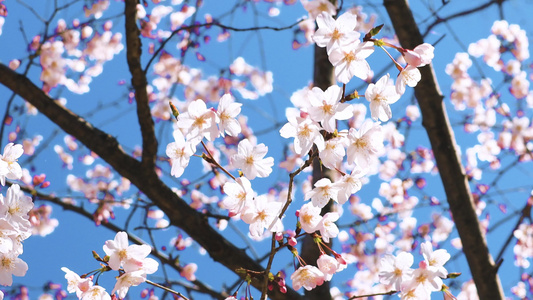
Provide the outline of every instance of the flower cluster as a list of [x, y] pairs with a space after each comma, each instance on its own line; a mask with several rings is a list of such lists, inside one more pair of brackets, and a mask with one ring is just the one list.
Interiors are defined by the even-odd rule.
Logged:
[[445, 249], [433, 250], [431, 242], [427, 241], [421, 244], [421, 250], [423, 258], [416, 270], [411, 268], [414, 261], [413, 255], [406, 252], [400, 252], [397, 256], [387, 255], [381, 259], [379, 278], [381, 283], [388, 285], [395, 290], [400, 292], [401, 299], [406, 299], [418, 300], [431, 299], [431, 293], [435, 291], [441, 291], [443, 284], [442, 279], [447, 277], [448, 271], [444, 268], [444, 264], [450, 259], [450, 255]]
[[[35, 36], [28, 48], [39, 53], [42, 70], [40, 79], [43, 83], [43, 90], [47, 92], [59, 85], [66, 86], [72, 93], [83, 94], [89, 92], [89, 85], [93, 78], [101, 74], [103, 70], [103, 64], [122, 51], [123, 47], [121, 42], [122, 34], [110, 32], [113, 25], [111, 21], [105, 23], [103, 32], [94, 32], [92, 27], [80, 24], [79, 20], [75, 20], [69, 28], [65, 20], [59, 19], [55, 30], [55, 34], [45, 41], [41, 41], [41, 36]], [[109, 0], [96, 2], [91, 9], [86, 9], [86, 15], [94, 15], [96, 19], [109, 7]], [[20, 65], [20, 61], [13, 61], [12, 68], [16, 68]]]
[[[28, 265], [19, 257], [23, 252], [23, 247], [22, 242], [32, 235], [32, 225], [30, 222], [28, 214], [34, 205], [31, 198], [24, 195], [18, 184], [12, 184], [8, 189], [5, 197], [0, 194], [0, 266], [0, 285], [7, 286], [11, 286], [13, 282], [12, 276], [23, 276], [27, 273]], [[4, 187], [6, 178], [11, 180], [20, 179], [22, 176], [22, 169], [16, 160], [24, 153], [22, 145], [10, 143], [5, 146], [3, 154], [0, 157], [0, 182]]]
[[[128, 245], [128, 237], [126, 232], [118, 232], [113, 240], [107, 240], [103, 248], [106, 255], [102, 260], [98, 255], [94, 253], [95, 258], [106, 266], [96, 271], [101, 273], [112, 270], [118, 271], [119, 275], [111, 295], [116, 294], [119, 299], [124, 299], [128, 291], [131, 286], [136, 286], [146, 281], [146, 276], [157, 271], [159, 265], [154, 259], [147, 257], [151, 251], [151, 247], [145, 244], [141, 245]], [[93, 276], [87, 276], [88, 274], [81, 276], [65, 267], [63, 267], [68, 284], [67, 289], [69, 293], [75, 293], [79, 299], [99, 299], [104, 300], [111, 299], [110, 295], [102, 286], [98, 285], [93, 282]]]

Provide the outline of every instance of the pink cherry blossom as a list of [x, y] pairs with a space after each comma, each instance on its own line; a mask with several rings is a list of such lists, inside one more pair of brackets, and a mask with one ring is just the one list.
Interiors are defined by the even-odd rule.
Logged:
[[406, 49], [402, 54], [406, 62], [410, 65], [414, 67], [422, 67], [430, 63], [434, 56], [434, 47], [428, 43], [424, 43], [417, 46], [412, 50]]
[[322, 285], [325, 279], [323, 272], [318, 269], [316, 266], [307, 265], [297, 269], [291, 276], [292, 283], [295, 290], [299, 290], [302, 286], [307, 290], [311, 290], [318, 286]]
[[198, 268], [197, 264], [193, 263], [188, 263], [190, 264], [185, 265], [180, 272], [180, 275], [190, 281], [195, 281], [196, 279], [196, 277], [194, 273], [196, 272]]
[[66, 277], [68, 283], [67, 290], [70, 294], [75, 292], [78, 298], [80, 298], [81, 294], [85, 292], [93, 285], [92, 278], [93, 277], [87, 277], [82, 279], [78, 274], [72, 271], [65, 267], [62, 267], [61, 270], [65, 272], [65, 279]]
[[326, 254], [321, 254], [317, 261], [317, 265], [320, 270], [324, 275], [325, 282], [326, 281], [330, 281], [333, 275], [334, 274], [338, 271], [339, 267], [339, 263], [335, 258], [331, 256]]

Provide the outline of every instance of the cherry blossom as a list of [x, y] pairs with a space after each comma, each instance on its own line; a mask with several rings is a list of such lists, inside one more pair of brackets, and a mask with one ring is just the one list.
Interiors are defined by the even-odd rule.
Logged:
[[427, 241], [421, 244], [421, 249], [424, 259], [426, 262], [429, 269], [433, 269], [436, 275], [442, 278], [446, 278], [449, 272], [444, 268], [444, 264], [451, 258], [450, 254], [444, 249], [440, 249], [433, 251], [433, 246], [432, 248], [431, 242]]
[[171, 175], [176, 177], [180, 177], [189, 163], [190, 158], [195, 152], [195, 147], [191, 142], [185, 141], [182, 131], [178, 129], [173, 131], [174, 142], [168, 143], [166, 150], [166, 154], [171, 160]]
[[198, 267], [197, 264], [193, 263], [189, 263], [183, 267], [180, 273], [180, 275], [190, 281], [195, 281], [196, 279], [196, 277], [194, 273], [196, 272]]
[[320, 207], [316, 206], [311, 203], [306, 203], [300, 208], [298, 216], [300, 225], [303, 230], [308, 233], [312, 233], [316, 231], [321, 220], [322, 220], [322, 216], [320, 215], [321, 209]]
[[230, 211], [231, 214], [236, 215], [240, 213], [247, 203], [253, 200], [255, 194], [252, 188], [249, 180], [245, 177], [238, 177], [235, 182], [226, 182], [223, 186], [224, 193], [228, 196], [222, 201], [222, 206]]
[[278, 202], [270, 202], [265, 195], [260, 195], [250, 202], [250, 205], [245, 207], [241, 215], [243, 221], [250, 225], [249, 227], [250, 235], [257, 238], [263, 235], [264, 229], [267, 229], [272, 232], [277, 232], [282, 231], [283, 225], [278, 217], [282, 207], [282, 203]]
[[336, 7], [328, 0], [300, 0], [303, 6], [309, 13], [310, 18], [314, 20], [319, 15], [324, 12], [325, 12], [330, 15], [335, 15], [336, 13]]
[[369, 84], [365, 93], [365, 97], [370, 103], [370, 107], [371, 115], [373, 120], [377, 121], [378, 119], [385, 122], [389, 120], [393, 116], [389, 105], [398, 101], [401, 95], [397, 93], [396, 88], [390, 83], [389, 78], [390, 80], [389, 74], [382, 77], [374, 84], [373, 83]]
[[0, 285], [7, 286], [11, 286], [13, 282], [12, 275], [19, 276], [25, 276], [28, 269], [28, 265], [22, 259], [18, 258], [16, 253], [0, 253], [0, 262], [1, 260], [0, 269]]
[[28, 212], [32, 209], [34, 205], [30, 196], [26, 196], [22, 193], [18, 184], [14, 184], [7, 190], [6, 197], [0, 194], [0, 215], [18, 230], [24, 231], [30, 229], [31, 225], [29, 221]]
[[337, 212], [327, 212], [323, 217], [318, 226], [319, 231], [320, 229], [320, 234], [323, 240], [327, 243], [328, 243], [330, 238], [336, 238], [339, 233], [339, 230], [335, 223], [338, 220], [340, 216]]
[[319, 269], [324, 275], [324, 280], [326, 281], [330, 281], [333, 275], [334, 274], [338, 271], [339, 267], [339, 262], [333, 257], [325, 254], [321, 254], [317, 261], [317, 265]]
[[179, 115], [177, 125], [180, 128], [185, 130], [187, 140], [192, 142], [194, 140], [198, 141], [197, 145], [204, 136], [210, 141], [212, 141], [219, 136], [219, 131], [216, 125], [217, 121], [217, 114], [212, 110], [208, 109], [204, 101], [202, 100], [195, 100], [189, 104], [186, 112]]
[[3, 155], [0, 156], [0, 183], [5, 186], [5, 179], [20, 179], [22, 175], [22, 170], [20, 166], [17, 162], [18, 159], [24, 152], [23, 148], [21, 144], [8, 143], [4, 148]]
[[145, 260], [146, 256], [150, 254], [151, 250], [150, 246], [146, 245], [128, 245], [128, 237], [126, 232], [118, 232], [116, 235], [114, 240], [107, 240], [103, 248], [104, 252], [109, 256], [109, 265], [113, 270], [117, 270], [122, 266], [126, 272], [135, 271], [141, 269]]
[[357, 163], [362, 169], [369, 167], [373, 159], [375, 159], [380, 151], [383, 147], [383, 134], [379, 123], [375, 123], [371, 120], [366, 120], [358, 131], [356, 128], [350, 128], [348, 135], [347, 159], [349, 163]]
[[292, 283], [294, 289], [299, 290], [302, 286], [307, 290], [311, 290], [318, 286], [322, 285], [325, 279], [324, 277], [324, 273], [314, 266], [308, 265], [298, 268], [291, 276]]
[[102, 286], [96, 285], [92, 285], [88, 290], [81, 294], [80, 300], [111, 300], [111, 297]]
[[372, 73], [369, 64], [365, 59], [373, 53], [374, 49], [372, 42], [362, 42], [355, 45], [342, 46], [333, 50], [329, 56], [329, 61], [333, 64], [336, 80], [345, 84], [349, 82], [354, 76], [364, 80], [368, 79]]
[[401, 289], [404, 291], [412, 290], [418, 288], [422, 288], [429, 293], [435, 291], [440, 291], [442, 287], [443, 282], [441, 278], [437, 276], [437, 274], [430, 269], [425, 262], [426, 261], [421, 261], [418, 268], [413, 271], [411, 279], [408, 280], [402, 283]]
[[311, 105], [308, 109], [308, 112], [313, 121], [320, 122], [326, 131], [331, 132], [335, 131], [336, 125], [336, 120], [346, 120], [353, 116], [352, 107], [346, 103], [339, 103], [342, 96], [342, 90], [337, 84], [329, 87], [324, 91], [317, 87], [313, 87], [309, 100]]
[[220, 121], [219, 125], [220, 133], [224, 138], [224, 132], [231, 136], [237, 136], [241, 132], [241, 128], [239, 123], [236, 118], [240, 114], [242, 103], [235, 103], [233, 99], [230, 94], [224, 94], [221, 98], [217, 110], [217, 114]]
[[344, 204], [349, 198], [353, 194], [360, 190], [362, 186], [361, 178], [366, 174], [360, 167], [355, 167], [350, 174], [346, 174], [339, 180], [334, 183], [339, 189], [337, 200], [340, 205]]
[[313, 205], [322, 208], [328, 203], [330, 199], [337, 201], [338, 192], [340, 188], [334, 185], [329, 178], [322, 178], [314, 184], [315, 188], [305, 194], [305, 200], [311, 199]]
[[112, 294], [117, 293], [118, 299], [124, 299], [128, 291], [131, 286], [137, 286], [146, 281], [146, 273], [141, 270], [137, 270], [139, 271], [127, 272], [118, 277], [115, 285], [111, 293]]
[[411, 66], [413, 65], [409, 65], [402, 69], [402, 70], [397, 77], [395, 86], [397, 94], [402, 95], [405, 93], [405, 86], [407, 85], [410, 87], [415, 87], [417, 84], [421, 79], [421, 74], [417, 67]]
[[357, 23], [357, 16], [349, 12], [344, 13], [335, 20], [332, 16], [324, 12], [317, 16], [316, 21], [319, 28], [313, 36], [313, 39], [319, 47], [326, 47], [328, 55], [336, 47], [347, 45], [351, 43], [355, 43], [360, 38], [360, 33], [355, 30]]
[[324, 139], [320, 131], [321, 127], [318, 123], [308, 118], [294, 117], [296, 118], [288, 118], [289, 122], [283, 126], [280, 130], [280, 135], [285, 138], [289, 138], [294, 137], [294, 152], [297, 154], [302, 156], [307, 154], [311, 149], [314, 143], [321, 151], [324, 147]]
[[232, 156], [232, 161], [234, 166], [241, 169], [244, 174], [250, 181], [258, 177], [267, 177], [272, 171], [272, 167], [274, 163], [274, 159], [271, 157], [264, 158], [269, 148], [263, 144], [253, 146], [247, 138], [238, 143], [238, 153]]
[[413, 271], [411, 267], [414, 261], [414, 258], [412, 254], [405, 252], [400, 252], [396, 257], [389, 255], [384, 256], [380, 261], [380, 267], [379, 278], [380, 282], [384, 284], [391, 285], [396, 291], [400, 290], [402, 282], [403, 282], [411, 278]]
[[434, 47], [428, 43], [424, 43], [417, 46], [412, 50], [406, 49], [402, 54], [406, 62], [410, 65], [414, 67], [422, 67], [428, 64], [430, 64], [434, 56]]
[[342, 137], [336, 137], [338, 138], [333, 138], [326, 141], [324, 148], [319, 152], [319, 156], [321, 161], [324, 166], [330, 169], [334, 169], [338, 167], [342, 161], [345, 155], [345, 149], [343, 144], [345, 144], [345, 139]]

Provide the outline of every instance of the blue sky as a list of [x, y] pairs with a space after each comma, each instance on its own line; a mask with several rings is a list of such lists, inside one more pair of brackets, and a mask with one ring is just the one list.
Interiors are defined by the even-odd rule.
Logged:
[[[197, 61], [194, 55], [187, 55], [185, 62], [209, 75], [215, 75], [241, 54], [249, 64], [274, 72], [274, 93], [255, 101], [237, 99], [243, 102], [243, 113], [249, 116], [250, 123], [257, 133], [278, 123], [284, 124], [284, 108], [290, 104], [289, 97], [295, 91], [309, 84], [312, 78], [312, 47], [304, 47], [296, 51], [291, 48], [292, 31], [278, 32], [265, 30], [258, 33], [232, 33], [230, 40], [222, 43], [215, 42], [218, 30], [214, 28], [209, 44], [201, 43], [197, 51], [207, 58], [205, 62]], [[23, 258], [30, 268], [25, 278], [15, 278], [15, 283], [27, 284], [31, 289], [32, 298], [36, 297], [41, 286], [49, 280], [66, 284], [60, 267], [65, 266], [82, 274], [99, 267], [91, 256], [91, 249], [103, 255], [102, 246], [106, 239], [113, 239], [114, 233], [54, 206], [54, 216], [61, 223], [54, 233], [46, 237], [32, 237], [25, 242]], [[87, 118], [115, 137], [130, 151], [141, 142], [133, 105], [127, 102], [127, 84], [130, 79], [125, 62], [125, 50], [105, 64], [103, 75], [94, 79], [90, 86], [92, 91], [85, 95], [75, 95], [64, 89], [53, 89], [52, 95], [68, 98], [68, 108], [81, 115], [97, 111]], [[444, 95], [449, 96], [451, 80], [444, 72], [446, 64], [451, 62], [456, 52], [465, 51], [464, 46], [488, 35], [493, 22], [499, 17], [495, 7], [478, 14], [452, 22], [449, 28], [443, 25], [437, 27], [425, 38], [428, 43], [440, 42], [436, 45], [434, 68]], [[7, 3], [9, 12], [0, 39], [5, 46], [0, 53], [0, 61], [6, 63], [13, 58], [24, 59], [27, 55], [27, 45], [21, 37], [25, 35], [29, 39], [42, 30], [45, 25], [32, 15], [28, 8], [14, 2]], [[260, 13], [255, 18], [252, 9], [236, 11], [233, 15], [220, 19], [223, 24], [243, 28], [254, 26], [254, 21], [273, 26], [289, 25], [306, 14], [300, 4], [282, 8], [279, 17], [268, 17], [265, 13], [270, 4], [260, 2], [256, 7]], [[36, 174], [46, 172], [52, 184], [42, 192], [55, 192], [62, 197], [68, 195], [65, 174], [83, 174], [88, 168], [77, 164], [73, 170], [64, 168], [50, 146], [32, 165]], [[20, 138], [40, 134], [47, 140], [51, 137], [50, 145], [63, 144], [63, 134], [53, 135], [56, 127], [42, 116], [27, 118], [13, 111], [14, 123], [5, 129], [12, 132], [17, 124], [25, 129]], [[526, 30], [533, 28], [531, 18], [522, 12], [532, 11], [528, 1], [514, 1], [505, 4], [505, 16], [510, 23], [516, 23]], [[215, 264], [206, 256], [199, 258], [194, 250], [179, 256], [185, 262], [198, 260], [200, 266], [197, 277], [207, 282], [215, 282], [213, 269], [224, 273], [224, 268]], [[258, 142], [268, 144], [270, 154], [279, 162], [283, 149], [290, 141], [282, 139], [275, 130], [258, 137]], [[414, 124], [406, 146], [412, 149], [420, 144], [427, 145], [427, 139], [419, 121]], [[48, 33], [52, 32], [58, 18], [65, 18], [68, 22], [77, 17], [82, 18], [81, 5], [76, 4], [58, 15], [52, 22]], [[487, 238], [494, 256], [513, 221]], [[209, 12], [214, 16], [224, 15], [231, 6], [212, 1], [206, 1], [201, 14]], [[421, 21], [428, 15], [428, 6], [439, 7], [440, 1], [413, 1], [412, 6]], [[520, 186], [528, 184], [524, 174], [529, 175], [526, 164], [513, 178], [503, 177], [501, 185]], [[159, 122], [157, 127], [161, 135], [159, 154], [164, 155], [164, 148], [171, 139], [171, 124]], [[378, 16], [377, 24], [385, 23], [384, 35], [392, 35], [384, 7], [364, 8], [369, 14], [375, 8]], [[427, 192], [444, 200], [441, 184], [437, 176], [429, 178]], [[51, 15], [53, 0], [31, 3], [34, 10], [44, 17]], [[372, 198], [377, 196], [379, 184], [372, 181], [360, 192], [369, 205]], [[530, 191], [507, 195], [508, 206], [520, 207]], [[452, 1], [438, 12], [441, 17], [447, 16], [469, 4]], [[473, 136], [463, 134], [461, 127], [455, 127], [457, 138], [462, 150], [472, 145]], [[378, 70], [387, 56], [376, 51], [369, 63]], [[513, 271], [513, 275], [503, 278], [507, 295], [520, 274]], [[505, 263], [502, 267], [501, 275], [512, 271], [512, 250], [508, 249]], [[401, 114], [405, 105], [412, 99], [409, 92], [393, 109], [393, 113]], [[171, 229], [160, 233], [161, 239], [160, 246], [168, 246], [167, 240], [179, 230]], [[273, 180], [258, 179], [253, 186], [265, 193]], [[450, 110], [450, 122], [455, 125], [463, 119], [462, 115]], [[422, 219], [431, 213], [440, 211], [438, 207], [429, 207], [419, 211]], [[122, 8], [122, 3], [113, 1], [109, 15], [118, 14]], [[342, 273], [337, 283], [352, 277], [355, 270], [350, 268]], [[494, 209], [490, 209], [492, 223], [506, 216]], [[464, 260], [449, 263], [449, 271], [459, 271]], [[123, 19], [115, 18], [113, 31], [121, 31], [124, 24]], [[32, 68], [30, 76], [38, 86], [39, 66]], [[127, 216], [127, 212], [117, 208], [117, 222]], [[4, 88], [0, 87], [4, 104], [11, 93]], [[283, 267], [291, 261], [282, 255], [279, 261], [278, 267]], [[104, 274], [109, 283], [105, 288], [112, 289], [112, 275]], [[287, 174], [276, 169], [273, 178], [281, 178]], [[257, 242], [254, 247], [259, 250], [267, 244]], [[227, 229], [228, 237], [238, 236]], [[27, 159], [20, 159], [22, 167], [31, 167], [23, 164]], [[236, 225], [243, 231], [248, 230], [241, 224]], [[5, 106], [1, 105], [0, 114], [4, 114]], [[2, 144], [8, 143], [5, 132]], [[15, 105], [20, 106], [22, 101], [18, 98]], [[295, 222], [286, 221], [286, 228]], [[97, 27], [102, 27], [102, 21], [97, 21]], [[190, 166], [200, 166], [198, 160]], [[445, 99], [448, 109], [453, 106]], [[19, 30], [20, 23], [24, 28], [24, 33]], [[137, 213], [133, 219], [141, 219]], [[468, 274], [460, 279], [469, 279]], [[391, 75], [397, 72], [391, 68]], [[294, 220], [291, 214], [287, 220]], [[169, 184], [177, 184], [169, 179]], [[148, 41], [145, 41], [145, 54]], [[271, 117], [264, 119], [265, 114]]]

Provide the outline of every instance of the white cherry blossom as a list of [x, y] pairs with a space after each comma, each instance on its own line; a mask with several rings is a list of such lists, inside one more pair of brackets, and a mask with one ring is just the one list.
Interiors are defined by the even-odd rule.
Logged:
[[353, 111], [351, 105], [340, 102], [342, 95], [342, 88], [336, 85], [332, 85], [324, 91], [317, 87], [314, 87], [309, 98], [311, 105], [308, 109], [308, 113], [313, 120], [317, 122], [321, 122], [325, 130], [329, 132], [334, 132], [336, 128], [336, 120], [347, 120], [353, 116]]
[[338, 192], [340, 188], [334, 185], [329, 178], [322, 178], [314, 184], [315, 188], [305, 194], [305, 200], [311, 199], [313, 205], [322, 208], [328, 203], [330, 199], [337, 201]]
[[285, 138], [289, 138], [294, 137], [294, 152], [299, 155], [306, 155], [311, 149], [314, 143], [320, 151], [324, 148], [324, 139], [320, 131], [321, 128], [319, 124], [309, 118], [296, 117], [294, 118], [288, 118], [289, 122], [283, 126], [280, 130], [280, 135]]
[[223, 137], [225, 132], [226, 133], [231, 136], [237, 136], [241, 131], [241, 127], [236, 117], [240, 114], [242, 104], [234, 102], [233, 97], [229, 94], [224, 94], [220, 99], [219, 104], [217, 110], [217, 114], [220, 120], [219, 127], [220, 133]]
[[316, 231], [319, 224], [322, 218], [321, 214], [320, 216], [321, 208], [316, 206], [311, 203], [305, 203], [299, 211], [299, 220], [301, 227], [304, 231], [308, 233], [312, 233]]
[[372, 42], [364, 42], [354, 45], [349, 45], [340, 47], [333, 50], [329, 56], [329, 60], [333, 64], [336, 80], [342, 83], [347, 84], [354, 76], [366, 81], [372, 73], [372, 72], [368, 63], [365, 59], [373, 53], [374, 49]]
[[317, 16], [316, 21], [319, 29], [313, 34], [313, 39], [318, 47], [327, 47], [327, 52], [329, 55], [335, 47], [357, 42], [361, 34], [355, 30], [357, 23], [357, 15], [353, 14], [349, 11], [344, 13], [335, 20], [331, 15], [324, 12]]
[[247, 138], [238, 143], [238, 153], [232, 156], [233, 165], [237, 168], [240, 168], [244, 174], [250, 181], [258, 177], [267, 177], [272, 171], [272, 167], [274, 164], [274, 159], [271, 157], [264, 158], [268, 151], [268, 147], [263, 144], [253, 146]]
[[171, 160], [171, 175], [176, 177], [180, 177], [183, 173], [185, 169], [188, 165], [191, 157], [195, 152], [196, 148], [193, 144], [185, 140], [181, 130], [177, 129], [173, 131], [174, 142], [168, 144], [166, 150], [166, 154]]
[[389, 120], [393, 116], [389, 105], [398, 101], [401, 95], [396, 92], [396, 87], [389, 82], [390, 77], [388, 73], [386, 75], [380, 78], [375, 84], [371, 83], [367, 88], [365, 92], [365, 97], [370, 103], [370, 107], [371, 115], [373, 120], [377, 121], [378, 119], [385, 122]]
[[272, 232], [278, 232], [283, 230], [283, 226], [278, 216], [282, 207], [282, 202], [270, 202], [267, 197], [261, 194], [247, 205], [241, 215], [243, 221], [250, 225], [249, 230], [251, 236], [257, 238], [263, 235], [265, 228]]

